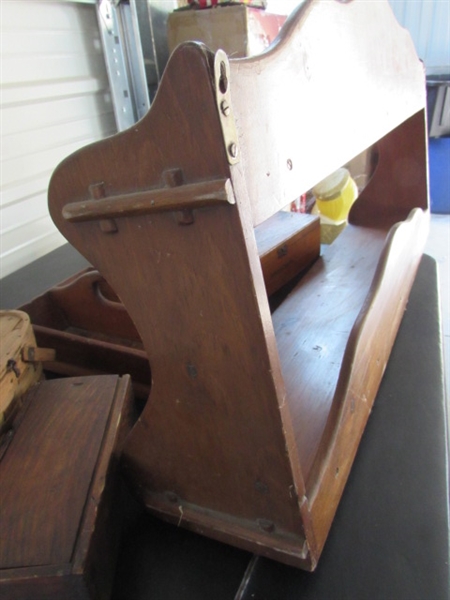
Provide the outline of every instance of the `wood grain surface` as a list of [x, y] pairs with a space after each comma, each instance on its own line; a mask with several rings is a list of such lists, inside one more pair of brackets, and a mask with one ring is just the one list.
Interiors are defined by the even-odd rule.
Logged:
[[[109, 598], [121, 519], [117, 480], [117, 461], [125, 433], [129, 431], [130, 379], [110, 375], [102, 377], [64, 379], [43, 382], [31, 389], [24, 401], [24, 410], [15, 421], [0, 463], [1, 496], [0, 543], [0, 595], [7, 600], [19, 598], [56, 600], [62, 598]], [[113, 514], [116, 522], [109, 520]]]
[[308, 214], [280, 211], [259, 226], [255, 228], [255, 237], [267, 294], [271, 295], [281, 288], [314, 262], [320, 254], [320, 225], [319, 218]]
[[0, 434], [7, 430], [21, 403], [21, 398], [29, 388], [37, 383], [42, 376], [42, 365], [39, 361], [29, 360], [27, 352], [36, 350], [36, 339], [28, 315], [22, 311], [0, 311]]
[[[259, 57], [229, 61], [222, 52], [214, 56], [202, 45], [188, 43], [174, 51], [149, 114], [130, 130], [76, 152], [59, 166], [52, 178], [48, 202], [53, 220], [67, 238], [100, 271], [125, 306], [141, 338], [151, 366], [152, 386], [147, 403], [124, 448], [124, 468], [134, 489], [148, 509], [177, 524], [299, 567], [315, 569], [400, 322], [427, 231], [427, 198], [424, 71], [407, 33], [397, 25], [387, 2], [309, 0], [303, 4], [283, 30], [276, 44]], [[371, 181], [351, 211], [350, 224], [271, 316], [254, 227], [258, 226], [325, 176], [378, 140], [379, 163]], [[210, 189], [227, 180], [227, 200], [195, 206], [191, 190]], [[161, 210], [151, 208], [151, 200], [161, 200]]]
[[239, 176], [244, 178], [250, 198], [253, 224], [257, 225], [294, 200], [425, 106], [424, 66], [418, 61], [409, 33], [398, 25], [387, 1], [367, 2], [359, 0], [344, 3], [336, 0], [307, 0], [292, 14], [274, 45], [261, 55], [245, 59], [230, 60], [230, 82], [233, 110], [238, 131], [241, 162], [233, 171], [233, 184]]

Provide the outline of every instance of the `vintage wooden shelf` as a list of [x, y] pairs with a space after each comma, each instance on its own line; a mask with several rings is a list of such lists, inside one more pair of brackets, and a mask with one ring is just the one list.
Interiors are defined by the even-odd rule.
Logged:
[[[172, 55], [148, 116], [127, 131], [76, 152], [57, 168], [50, 183], [49, 202], [51, 215], [62, 233], [102, 273], [129, 313], [149, 358], [153, 382], [149, 399], [124, 448], [123, 463], [130, 482], [148, 509], [168, 520], [223, 541], [302, 568], [316, 568], [395, 338], [425, 241], [428, 219], [424, 73], [408, 33], [397, 25], [388, 2], [310, 0], [302, 3], [271, 48], [259, 57], [230, 60], [220, 51], [213, 55], [202, 45], [187, 42]], [[330, 173], [376, 143], [379, 160], [374, 175], [351, 210], [349, 225], [271, 315], [255, 229]]]

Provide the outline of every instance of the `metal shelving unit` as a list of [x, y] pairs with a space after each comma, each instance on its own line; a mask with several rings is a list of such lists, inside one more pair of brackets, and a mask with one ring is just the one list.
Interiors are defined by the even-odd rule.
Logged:
[[167, 16], [177, 5], [176, 0], [98, 0], [96, 4], [99, 26], [110, 85], [117, 127], [121, 131], [130, 127], [145, 115], [155, 94], [169, 55], [167, 43]]

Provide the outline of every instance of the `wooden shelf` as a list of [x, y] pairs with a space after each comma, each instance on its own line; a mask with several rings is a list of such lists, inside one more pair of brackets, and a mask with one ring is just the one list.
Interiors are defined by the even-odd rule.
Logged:
[[[387, 2], [311, 0], [301, 4], [268, 52], [254, 58], [229, 60], [221, 50], [214, 55], [198, 43], [185, 43], [172, 54], [151, 110], [134, 128], [82, 149], [65, 160], [53, 174], [48, 196], [52, 218], [65, 237], [95, 266], [117, 294], [132, 319], [150, 361], [152, 385], [148, 401], [125, 446], [122, 464], [129, 482], [147, 508], [163, 518], [212, 537], [298, 567], [314, 570], [320, 557], [392, 347], [424, 245], [428, 221], [424, 71], [407, 32], [398, 25]], [[273, 228], [282, 230], [275, 213], [335, 170], [375, 144], [378, 160], [374, 174], [350, 212], [350, 223], [271, 316], [267, 294], [268, 278], [262, 246], [284, 247], [270, 241]], [[311, 222], [311, 231], [299, 229], [302, 248], [298, 255], [307, 265], [317, 257], [317, 225]], [[270, 274], [278, 272], [277, 261], [270, 260]]]
[[345, 352], [350, 334], [368, 294], [385, 240], [385, 232], [375, 229], [371, 230], [348, 226], [344, 235], [340, 236], [309, 271], [281, 306], [273, 314], [274, 328], [286, 392], [304, 477], [307, 480], [323, 434], [335, 394]]

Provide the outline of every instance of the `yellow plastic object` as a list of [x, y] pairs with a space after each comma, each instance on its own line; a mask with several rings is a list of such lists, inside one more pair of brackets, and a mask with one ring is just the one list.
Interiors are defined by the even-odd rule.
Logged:
[[357, 187], [348, 170], [344, 168], [340, 168], [332, 174], [323, 180], [312, 189], [317, 201], [317, 207], [321, 215], [326, 217], [336, 223], [342, 223], [346, 221], [351, 207], [358, 195]]

